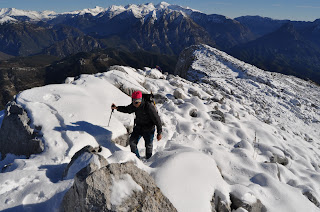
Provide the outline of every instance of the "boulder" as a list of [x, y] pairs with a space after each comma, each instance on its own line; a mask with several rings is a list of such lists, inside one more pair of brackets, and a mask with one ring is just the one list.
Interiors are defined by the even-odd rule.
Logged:
[[14, 101], [7, 103], [6, 107], [5, 116], [2, 123], [0, 131], [0, 146], [1, 146], [0, 150], [2, 159], [9, 153], [17, 155], [24, 155], [28, 157], [33, 154], [41, 153], [44, 149], [44, 145], [42, 141], [39, 137], [39, 131], [31, 128], [29, 124], [30, 124], [30, 120], [28, 116], [26, 111], [19, 105]]
[[177, 99], [186, 99], [187, 97], [183, 90], [180, 88], [178, 88], [174, 90], [173, 96]]
[[97, 153], [102, 151], [102, 150], [101, 146], [95, 148], [89, 145], [87, 145], [77, 152], [74, 155], [64, 171], [62, 178], [65, 179], [70, 179], [74, 178], [75, 174], [82, 169], [82, 168], [87, 167], [87, 169], [91, 170], [90, 173], [98, 169], [107, 165], [108, 165], [108, 163], [106, 159], [102, 156]]
[[225, 117], [223, 113], [223, 112], [220, 111], [220, 110], [217, 110], [213, 111], [209, 111], [208, 113], [212, 119], [212, 120], [216, 121], [220, 121], [224, 123], [225, 123]]
[[273, 163], [278, 163], [284, 166], [288, 165], [289, 162], [287, 158], [283, 156], [280, 156], [276, 154], [272, 154], [274, 155], [270, 157], [270, 162]]
[[62, 202], [61, 209], [63, 211], [135, 211], [172, 212], [177, 211], [172, 204], [162, 193], [148, 173], [138, 168], [131, 162], [119, 164], [118, 163], [110, 164], [95, 171], [91, 172], [90, 168], [86, 167], [77, 173], [74, 179], [74, 184], [65, 195]]
[[304, 195], [314, 204], [319, 208], [320, 208], [320, 203], [319, 202], [314, 196], [311, 191], [307, 191], [302, 194]]
[[154, 100], [156, 104], [162, 104], [168, 101], [168, 99], [165, 95], [159, 94], [154, 94]]
[[253, 203], [250, 203], [242, 201], [241, 199], [230, 193], [230, 198], [232, 203], [231, 205], [231, 209], [234, 210], [239, 209], [237, 208], [242, 208], [249, 212], [266, 212], [267, 210], [265, 206], [263, 205], [259, 199], [257, 199], [257, 201]]
[[188, 93], [192, 95], [192, 96], [196, 96], [200, 98], [198, 99], [202, 99], [202, 97], [200, 93], [198, 93], [200, 92], [195, 89], [191, 87], [191, 88], [188, 89]]
[[195, 118], [196, 117], [198, 116], [197, 112], [199, 111], [196, 109], [191, 109], [189, 112], [189, 114], [190, 116]]
[[212, 212], [231, 212], [231, 208], [230, 207], [226, 202], [222, 201], [222, 199], [215, 193], [211, 200]]
[[114, 139], [112, 139], [112, 143], [113, 142], [122, 146], [125, 147], [129, 145], [129, 132], [130, 134], [133, 130], [133, 126], [127, 126], [127, 129], [128, 133], [118, 137]]

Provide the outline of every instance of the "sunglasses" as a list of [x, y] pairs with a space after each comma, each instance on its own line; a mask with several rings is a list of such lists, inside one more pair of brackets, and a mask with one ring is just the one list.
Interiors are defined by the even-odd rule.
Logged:
[[133, 104], [137, 104], [136, 105], [142, 102], [140, 101], [133, 101]]

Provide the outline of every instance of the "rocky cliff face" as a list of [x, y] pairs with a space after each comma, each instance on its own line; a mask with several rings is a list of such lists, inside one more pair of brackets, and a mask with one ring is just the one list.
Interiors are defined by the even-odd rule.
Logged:
[[48, 47], [56, 43], [56, 42], [64, 40], [70, 37], [78, 37], [83, 35], [83, 33], [76, 29], [71, 27], [61, 26], [57, 26], [53, 27], [45, 24], [36, 24], [25, 22], [19, 23], [12, 23], [4, 24], [0, 25], [0, 51], [7, 54], [15, 56], [27, 56], [42, 53], [43, 49]]

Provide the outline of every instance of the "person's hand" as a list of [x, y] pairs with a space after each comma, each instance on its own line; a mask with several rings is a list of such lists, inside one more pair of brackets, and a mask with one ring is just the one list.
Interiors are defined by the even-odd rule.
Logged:
[[157, 138], [158, 141], [162, 139], [162, 134], [159, 134], [158, 133]]
[[111, 109], [117, 109], [117, 106], [113, 103], [112, 102]]

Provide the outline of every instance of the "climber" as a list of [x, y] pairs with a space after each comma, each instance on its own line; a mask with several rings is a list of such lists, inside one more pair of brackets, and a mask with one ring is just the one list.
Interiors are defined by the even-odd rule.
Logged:
[[133, 131], [130, 137], [129, 141], [131, 152], [135, 153], [138, 158], [140, 158], [139, 152], [137, 146], [139, 140], [142, 136], [145, 140], [146, 154], [146, 159], [149, 159], [152, 155], [153, 145], [153, 141], [155, 130], [155, 125], [157, 129], [157, 141], [161, 140], [162, 136], [162, 128], [161, 121], [156, 109], [155, 105], [150, 101], [146, 100], [143, 96], [141, 91], [135, 91], [132, 95], [132, 103], [127, 106], [117, 106], [113, 103], [110, 109], [115, 109], [120, 112], [127, 113], [135, 113], [136, 118], [135, 118]]

